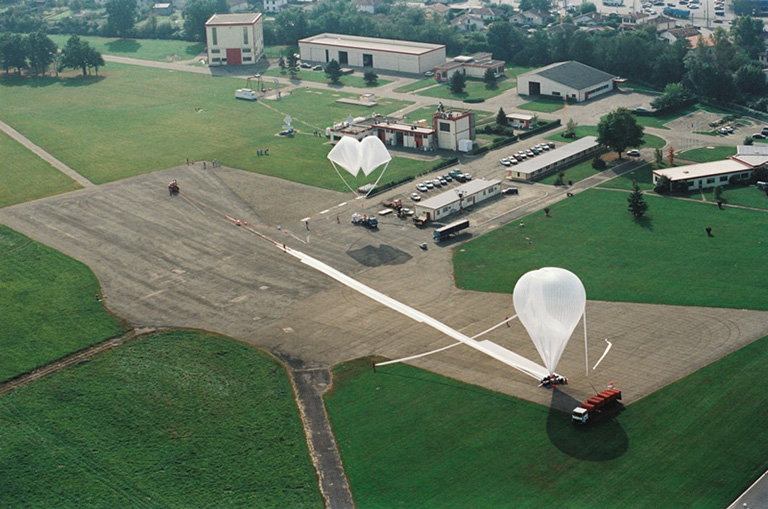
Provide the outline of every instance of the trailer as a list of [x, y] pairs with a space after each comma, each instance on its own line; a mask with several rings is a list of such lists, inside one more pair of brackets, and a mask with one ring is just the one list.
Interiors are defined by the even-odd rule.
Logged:
[[449, 224], [438, 229], [434, 231], [433, 236], [434, 240], [439, 242], [445, 240], [449, 238], [453, 235], [469, 227], [469, 220], [464, 219]]
[[235, 91], [235, 99], [241, 99], [253, 101], [257, 100], [257, 92], [253, 90], [246, 88], [242, 88]]
[[608, 410], [614, 408], [622, 397], [620, 390], [611, 388], [604, 391], [592, 397], [573, 410], [572, 415], [572, 422], [580, 424], [585, 424], [590, 421], [594, 421], [599, 416]]

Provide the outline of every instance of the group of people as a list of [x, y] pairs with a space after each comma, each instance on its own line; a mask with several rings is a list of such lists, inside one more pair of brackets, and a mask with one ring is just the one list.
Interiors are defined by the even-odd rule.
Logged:
[[260, 156], [265, 156], [269, 155], [269, 149], [258, 149], [257, 151], [257, 155]]
[[541, 379], [541, 385], [548, 388], [552, 386], [562, 385], [566, 385], [568, 382], [567, 378], [557, 374], [551, 374]]

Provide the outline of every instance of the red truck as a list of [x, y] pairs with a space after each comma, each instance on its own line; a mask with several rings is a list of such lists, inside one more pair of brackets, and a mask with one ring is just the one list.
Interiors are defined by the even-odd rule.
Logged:
[[607, 389], [589, 399], [580, 406], [574, 409], [572, 413], [572, 421], [575, 423], [586, 424], [590, 418], [594, 419], [597, 415], [610, 408], [616, 405], [621, 398], [621, 391], [617, 389]]

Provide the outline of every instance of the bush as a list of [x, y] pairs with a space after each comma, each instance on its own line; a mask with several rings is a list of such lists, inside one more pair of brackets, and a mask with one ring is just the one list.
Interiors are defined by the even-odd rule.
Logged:
[[591, 164], [594, 169], [598, 171], [602, 171], [606, 169], [607, 168], [607, 164], [599, 155], [594, 157]]

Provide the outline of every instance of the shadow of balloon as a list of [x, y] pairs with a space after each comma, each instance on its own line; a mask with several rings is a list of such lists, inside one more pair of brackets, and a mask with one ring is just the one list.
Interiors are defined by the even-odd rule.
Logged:
[[581, 460], [592, 461], [605, 461], [614, 459], [624, 454], [628, 449], [629, 440], [624, 430], [614, 417], [624, 408], [619, 405], [603, 419], [599, 419], [586, 425], [578, 425], [571, 422], [571, 416], [556, 408], [576, 408], [581, 402], [576, 400], [559, 390], [552, 390], [552, 399], [546, 425], [547, 434], [552, 444], [559, 450], [567, 455]]

